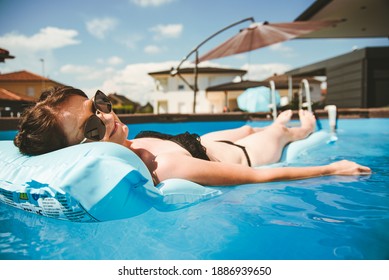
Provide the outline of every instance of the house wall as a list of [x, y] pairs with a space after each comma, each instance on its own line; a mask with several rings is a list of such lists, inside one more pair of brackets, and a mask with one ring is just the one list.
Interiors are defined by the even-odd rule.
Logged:
[[61, 85], [50, 81], [45, 81], [44, 86], [42, 82], [34, 81], [0, 81], [0, 87], [19, 94], [23, 96], [31, 97], [36, 99], [40, 97], [43, 88], [52, 88], [50, 87]]
[[[311, 97], [311, 101], [314, 102], [316, 102], [321, 101], [322, 97], [321, 88], [320, 84], [316, 83], [310, 83], [309, 85]], [[287, 97], [289, 100], [289, 89], [277, 89], [277, 84], [275, 84], [275, 88], [279, 93], [281, 98], [282, 97]], [[297, 87], [292, 89], [292, 94], [297, 93], [301, 90], [301, 86], [300, 88], [298, 88]], [[305, 99], [305, 95], [304, 93], [304, 97]]]
[[[153, 77], [158, 81], [159, 86], [158, 90], [165, 92], [171, 92], [180, 90], [185, 91], [191, 90], [189, 86], [185, 84], [186, 83], [176, 76], [174, 77], [158, 76]], [[234, 79], [236, 75], [232, 75], [210, 74], [206, 75], [202, 74], [198, 76], [198, 90], [204, 90], [209, 87], [212, 86], [230, 82]], [[190, 85], [194, 85], [194, 75], [182, 75], [185, 79]], [[181, 86], [181, 89], [178, 87]]]
[[[171, 91], [173, 92], [165, 93], [157, 92], [153, 94], [153, 101], [154, 113], [158, 114], [169, 113], [179, 113], [186, 114], [193, 113], [193, 105], [194, 95], [193, 91]], [[213, 106], [205, 96], [205, 91], [198, 91], [196, 95], [196, 113], [208, 113], [213, 112]]]
[[212, 109], [212, 113], [221, 113], [225, 112], [226, 109], [230, 111], [234, 111], [239, 110], [238, 103], [237, 105], [237, 100], [238, 96], [244, 92], [244, 90], [238, 90], [234, 91], [232, 90], [230, 91], [216, 91], [208, 92], [206, 93], [207, 97], [207, 100], [211, 103]]
[[368, 82], [366, 86], [367, 92], [369, 93], [366, 97], [366, 101], [367, 107], [389, 107], [389, 54], [387, 54], [387, 57], [374, 58], [367, 60], [367, 69], [366, 73]]
[[364, 70], [365, 66], [364, 59], [358, 59], [358, 60], [343, 64], [338, 66], [332, 67], [327, 68], [327, 98], [326, 103], [335, 105], [342, 108], [365, 107], [363, 100], [365, 83], [364, 74]]
[[[172, 77], [168, 75], [160, 75], [152, 77], [157, 81], [156, 91], [152, 94], [154, 110], [155, 113], [193, 113], [193, 106], [194, 94], [192, 89], [187, 85], [177, 76]], [[210, 101], [205, 93], [205, 89], [211, 86], [230, 82], [237, 76], [230, 74], [199, 74], [198, 79], [198, 91], [196, 97], [196, 113], [218, 113], [223, 111], [224, 104], [225, 102], [224, 95], [220, 95], [220, 100], [214, 100]], [[184, 75], [183, 76], [191, 86], [194, 84], [194, 74]]]
[[287, 72], [288, 75], [308, 75], [314, 73], [325, 73], [327, 77], [327, 94], [326, 103], [335, 105], [341, 108], [361, 108], [384, 107], [389, 106], [389, 47], [372, 47], [354, 51], [344, 55], [339, 56], [313, 64], [292, 70]]
[[345, 108], [359, 107], [363, 108], [380, 107], [384, 107], [389, 105], [389, 48], [368, 48], [359, 52], [359, 55], [349, 56], [349, 61], [343, 63], [340, 59], [338, 66], [327, 67], [327, 86], [328, 92], [327, 103], [336, 105]]

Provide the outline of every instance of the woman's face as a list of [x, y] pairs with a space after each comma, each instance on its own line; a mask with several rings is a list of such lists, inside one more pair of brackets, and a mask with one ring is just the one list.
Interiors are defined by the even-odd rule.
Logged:
[[[76, 95], [72, 95], [63, 103], [62, 108], [59, 113], [59, 119], [68, 141], [70, 145], [79, 144], [84, 138], [84, 131], [85, 123], [90, 116], [93, 115], [93, 101], [84, 97]], [[106, 127], [106, 132], [104, 138], [100, 141], [112, 142], [124, 145], [125, 142], [128, 136], [128, 127], [122, 123], [115, 113], [113, 112], [108, 114], [104, 113], [98, 113], [97, 116], [102, 120]]]

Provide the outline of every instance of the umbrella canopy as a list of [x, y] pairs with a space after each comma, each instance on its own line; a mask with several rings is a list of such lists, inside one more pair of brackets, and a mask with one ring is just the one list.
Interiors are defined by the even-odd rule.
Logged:
[[[270, 110], [269, 106], [271, 103], [271, 91], [268, 87], [262, 86], [258, 86], [260, 87], [249, 88], [245, 90], [242, 94], [238, 96], [237, 101], [239, 109], [249, 112], [269, 112]], [[276, 105], [279, 106], [280, 102], [280, 96], [278, 92], [279, 91], [275, 91], [276, 97]]]
[[249, 27], [241, 30], [239, 33], [220, 45], [200, 57], [199, 62], [223, 57], [250, 51], [273, 44], [292, 39], [299, 36], [304, 35], [316, 30], [333, 25], [340, 21], [305, 21], [285, 23], [270, 23], [266, 22], [253, 24]]

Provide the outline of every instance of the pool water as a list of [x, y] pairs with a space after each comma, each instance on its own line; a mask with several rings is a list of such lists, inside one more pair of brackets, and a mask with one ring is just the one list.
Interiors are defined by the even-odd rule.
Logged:
[[[326, 164], [332, 161], [346, 158], [371, 167], [374, 173], [369, 176], [337, 177], [324, 177], [305, 180], [236, 186], [221, 189], [224, 194], [188, 208], [170, 212], [158, 212], [154, 208], [139, 216], [123, 220], [89, 224], [61, 221], [34, 215], [0, 203], [0, 259], [150, 259], [198, 259], [202, 260], [237, 259], [296, 259], [300, 260], [315, 259], [389, 259], [389, 119], [361, 119], [357, 120], [340, 120], [338, 126], [338, 142], [326, 144], [301, 156], [298, 165]], [[243, 124], [238, 122], [225, 123], [208, 123], [149, 125], [130, 125], [131, 137], [141, 129], [157, 129], [169, 132], [193, 131], [201, 134], [213, 129], [227, 128]], [[265, 122], [250, 123], [255, 126], [264, 126]], [[323, 128], [328, 130], [328, 124], [323, 120]]]

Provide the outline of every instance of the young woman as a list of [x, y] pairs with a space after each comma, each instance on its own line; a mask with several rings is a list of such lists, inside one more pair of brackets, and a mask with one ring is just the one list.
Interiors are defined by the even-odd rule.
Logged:
[[370, 169], [350, 161], [345, 160], [322, 166], [302, 167], [288, 167], [265, 169], [255, 169], [250, 167], [273, 163], [278, 161], [286, 144], [306, 137], [315, 130], [315, 118], [311, 113], [300, 110], [299, 114], [301, 127], [287, 128], [286, 124], [290, 119], [293, 113], [289, 110], [282, 113], [270, 126], [263, 128], [253, 128], [245, 126], [236, 129], [212, 132], [199, 137], [195, 134], [185, 133], [177, 135], [170, 135], [148, 131], [141, 133], [131, 140], [127, 139], [128, 135], [128, 127], [120, 121], [116, 114], [112, 112], [112, 106], [108, 98], [99, 90], [92, 99], [88, 99], [84, 92], [78, 89], [67, 87], [60, 87], [44, 92], [35, 106], [27, 110], [22, 116], [19, 131], [14, 141], [22, 153], [32, 155], [45, 153], [69, 146], [92, 141], [105, 141], [117, 143], [130, 149], [140, 157], [151, 173], [155, 184], [169, 178], [182, 178], [205, 185], [230, 185], [283, 180], [289, 180], [330, 175], [357, 175], [370, 173]]

